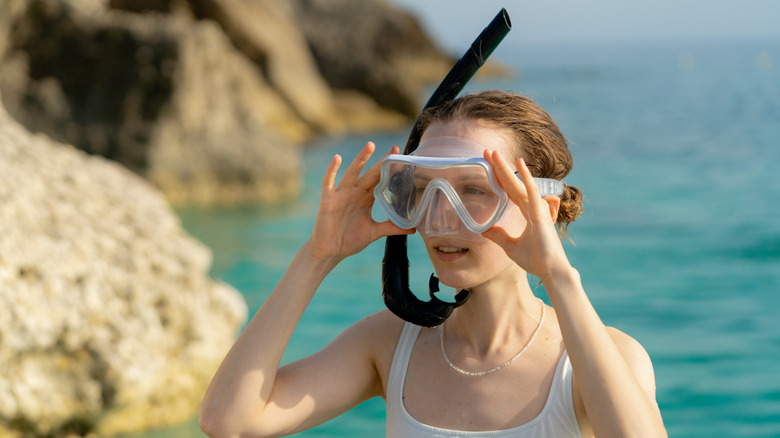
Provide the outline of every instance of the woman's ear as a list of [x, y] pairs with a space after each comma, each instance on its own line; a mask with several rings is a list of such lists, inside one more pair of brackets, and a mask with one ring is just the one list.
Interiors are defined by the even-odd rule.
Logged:
[[543, 198], [547, 202], [551, 217], [553, 223], [556, 223], [559, 210], [561, 201], [560, 197], [556, 196], [548, 196]]

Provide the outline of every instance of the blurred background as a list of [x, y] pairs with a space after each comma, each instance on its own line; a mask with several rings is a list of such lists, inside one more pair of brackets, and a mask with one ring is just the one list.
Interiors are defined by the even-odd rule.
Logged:
[[[212, 369], [246, 319], [261, 305], [312, 228], [324, 168], [336, 152], [349, 159], [370, 139], [383, 151], [405, 142], [417, 112], [448, 69], [503, 6], [508, 10], [514, 28], [467, 90], [498, 88], [526, 94], [552, 114], [569, 141], [576, 165], [565, 181], [580, 188], [586, 196], [585, 214], [569, 228], [574, 243], [565, 247], [603, 321], [635, 337], [647, 349], [655, 366], [659, 404], [671, 437], [780, 437], [780, 386], [775, 365], [780, 356], [779, 294], [780, 284], [780, 183], [776, 179], [780, 146], [780, 4], [772, 1], [731, 2], [659, 1], [634, 5], [614, 0], [544, 3], [483, 1], [470, 3], [395, 1], [84, 1], [3, 0], [0, 4], [0, 94], [9, 116], [27, 130], [119, 163], [155, 188], [155, 201], [137, 198], [131, 202], [170, 205], [170, 217], [209, 251], [196, 274], [213, 279], [239, 295], [246, 308], [228, 313], [224, 337], [199, 347], [216, 351], [207, 366]], [[97, 349], [90, 325], [69, 350], [56, 341], [35, 340], [39, 352], [71, 356], [91, 365], [83, 381], [98, 388], [94, 410], [54, 415], [63, 410], [25, 408], [22, 398], [36, 393], [17, 383], [30, 348], [1, 346], [0, 427], [40, 434], [116, 433], [136, 437], [201, 437], [192, 408], [210, 375], [197, 377], [179, 399], [190, 398], [189, 408], [155, 422], [138, 420], [149, 411], [127, 409], [122, 421], [146, 425], [109, 428], [104, 418], [122, 411], [129, 398], [154, 399], [155, 391], [116, 397], [129, 383], [113, 376], [128, 371], [109, 359], [111, 351]], [[313, 353], [362, 316], [380, 310], [382, 241], [337, 267], [314, 298], [285, 354], [285, 363]], [[383, 436], [384, 402], [373, 399], [341, 417], [298, 436]], [[34, 281], [0, 239], [0, 267], [10, 267], [0, 281], [8, 306], [21, 299], [19, 281]], [[411, 238], [411, 288], [422, 291], [432, 269], [420, 244]], [[155, 305], [153, 313], [122, 313], [129, 321], [141, 314], [155, 322], [171, 315]], [[3, 143], [20, 137], [0, 137], [4, 161], [13, 163], [21, 155]], [[30, 425], [36, 412], [54, 419], [47, 430]], [[145, 405], [172, 412], [173, 396]], [[46, 310], [48, 291], [28, 312]], [[59, 273], [38, 266], [41, 283]], [[82, 295], [84, 280], [60, 292]], [[181, 357], [182, 351], [170, 346], [159, 357]], [[117, 287], [100, 283], [96, 288], [113, 297]], [[0, 339], [21, 326], [3, 323]], [[8, 225], [26, 217], [9, 214], [0, 217]], [[141, 272], [149, 283], [162, 274], [153, 270]], [[18, 180], [1, 183], [25, 194]], [[143, 214], [115, 220], [144, 222]], [[77, 199], [95, 197], [90, 191], [78, 190]], [[5, 199], [28, 204], [8, 190]], [[74, 331], [65, 321], [51, 330]], [[0, 314], [8, 322], [24, 315]], [[69, 173], [92, 174], [87, 166]], [[196, 309], [185, 316], [197, 320]]]

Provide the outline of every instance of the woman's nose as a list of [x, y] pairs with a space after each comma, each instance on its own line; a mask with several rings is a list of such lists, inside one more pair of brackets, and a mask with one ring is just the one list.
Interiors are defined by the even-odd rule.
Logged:
[[429, 204], [426, 216], [426, 233], [430, 235], [443, 235], [455, 233], [459, 231], [461, 224], [460, 220], [455, 209], [447, 198], [438, 190]]

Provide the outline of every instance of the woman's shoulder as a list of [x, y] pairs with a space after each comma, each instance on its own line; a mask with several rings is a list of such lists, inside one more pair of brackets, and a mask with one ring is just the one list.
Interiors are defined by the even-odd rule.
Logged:
[[342, 335], [343, 337], [347, 337], [350, 341], [364, 346], [370, 350], [380, 351], [384, 351], [389, 348], [394, 350], [404, 326], [404, 321], [388, 310], [382, 310], [361, 319], [346, 329]]
[[649, 360], [649, 356], [644, 348], [636, 339], [616, 328], [607, 326], [606, 328], [612, 340], [621, 352], [624, 357], [631, 362], [634, 360]]
[[340, 336], [341, 340], [350, 346], [345, 348], [351, 349], [370, 362], [376, 371], [384, 389], [388, 378], [395, 351], [404, 326], [405, 322], [388, 310], [383, 310], [368, 316], [358, 321], [345, 330]]
[[629, 335], [613, 327], [607, 327], [607, 330], [612, 340], [631, 369], [641, 384], [648, 389], [655, 389], [655, 381], [653, 368], [651, 358], [643, 346], [635, 339]]

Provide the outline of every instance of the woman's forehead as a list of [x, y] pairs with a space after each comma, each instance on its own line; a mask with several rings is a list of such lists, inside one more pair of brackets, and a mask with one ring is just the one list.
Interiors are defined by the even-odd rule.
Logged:
[[462, 180], [466, 179], [473, 180], [486, 180], [489, 178], [485, 168], [477, 165], [472, 166], [460, 166], [448, 168], [438, 169], [419, 167], [414, 170], [414, 178], [419, 179], [430, 180], [440, 178], [451, 180]]
[[484, 149], [501, 151], [506, 154], [512, 155], [507, 139], [511, 137], [507, 128], [501, 127], [485, 122], [477, 120], [468, 119], [466, 120], [456, 120], [444, 122], [434, 122], [427, 128], [421, 137], [420, 145], [431, 139], [439, 137], [454, 137], [459, 138], [482, 145]]

